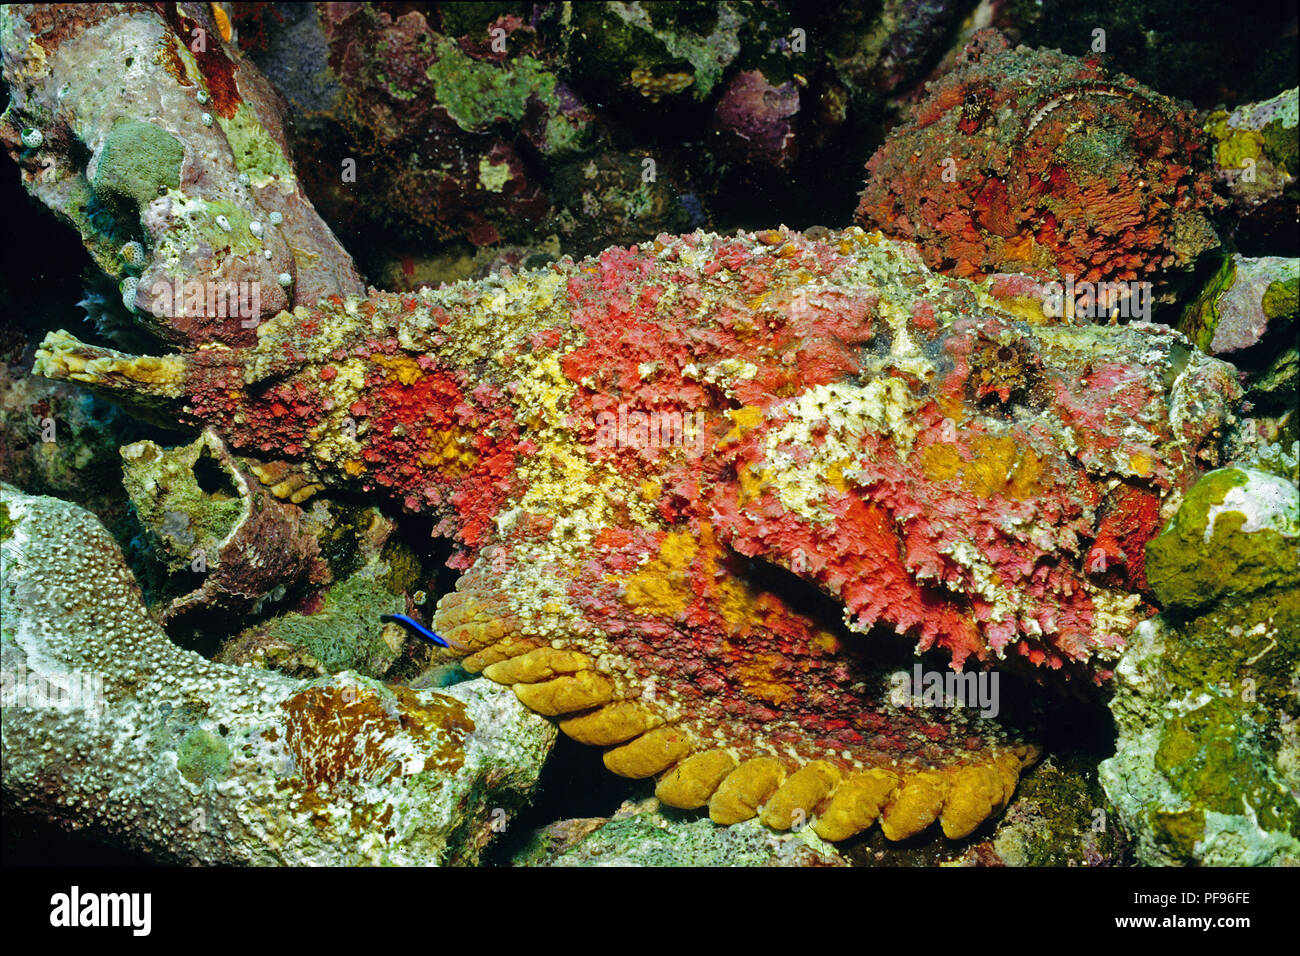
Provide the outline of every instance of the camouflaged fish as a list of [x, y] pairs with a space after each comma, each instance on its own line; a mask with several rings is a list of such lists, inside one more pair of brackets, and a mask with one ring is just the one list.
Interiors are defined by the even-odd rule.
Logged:
[[[463, 666], [506, 685], [576, 740], [604, 748], [609, 770], [632, 778], [658, 777], [656, 795], [672, 807], [704, 808], [723, 825], [756, 816], [775, 828], [809, 823], [825, 839], [842, 840], [879, 821], [888, 839], [904, 839], [938, 821], [948, 837], [963, 837], [1006, 804], [1034, 745], [968, 709], [915, 708], [891, 695], [869, 652], [895, 631], [959, 668], [1002, 667], [1104, 680], [1134, 624], [1146, 615], [1144, 546], [1202, 466], [1213, 464], [1217, 436], [1239, 394], [1232, 372], [1160, 325], [1085, 327], [1048, 323], [1031, 280], [1001, 275], [980, 286], [929, 271], [915, 248], [854, 229], [812, 238], [782, 229], [727, 237], [697, 233], [421, 293], [330, 300], [277, 315], [246, 350], [213, 345], [185, 354], [133, 358], [52, 333], [37, 357], [41, 374], [83, 382], [178, 422], [214, 428], [282, 496], [298, 501], [326, 488], [387, 497], [404, 511], [435, 516], [438, 532], [455, 540], [459, 584], [439, 602], [432, 626], [468, 651]], [[838, 602], [844, 627], [818, 613], [800, 589]]]

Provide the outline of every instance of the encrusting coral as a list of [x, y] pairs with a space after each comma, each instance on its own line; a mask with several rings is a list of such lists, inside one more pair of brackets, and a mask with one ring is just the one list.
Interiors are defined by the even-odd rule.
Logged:
[[251, 475], [247, 474], [216, 435], [207, 431], [191, 444], [167, 451], [147, 440], [122, 447], [124, 483], [140, 520], [154, 540], [170, 571], [195, 571], [202, 577], [198, 588], [171, 601], [160, 616], [164, 623], [187, 613], [211, 614], [216, 611], [243, 615], [262, 605], [277, 588], [280, 594], [307, 583], [320, 584], [326, 574], [316, 539], [300, 527], [300, 511], [276, 499]]
[[791, 574], [840, 602], [852, 632], [885, 626], [964, 664], [1107, 677], [1130, 629], [1147, 614], [1143, 547], [1203, 467], [1215, 464], [1218, 437], [1240, 392], [1229, 366], [1197, 353], [1173, 330], [1153, 326], [1077, 327], [1045, 320], [1038, 285], [1016, 276], [980, 285], [930, 272], [915, 248], [855, 229], [811, 239], [784, 229], [725, 237], [698, 233], [419, 294], [327, 299], [261, 324], [253, 348], [212, 345], [187, 354], [135, 358], [52, 333], [37, 356], [38, 373], [85, 383], [185, 424], [211, 427], [238, 453], [263, 459], [262, 476], [279, 496], [303, 500], [322, 487], [388, 496], [407, 511], [435, 515], [464, 575], [435, 611], [433, 627], [470, 651], [462, 666], [513, 687], [520, 700], [581, 742], [606, 747], [605, 765], [628, 778], [659, 776], [657, 796], [672, 807], [705, 807], [719, 824], [753, 818], [784, 829], [810, 820], [818, 835], [840, 841], [876, 822], [896, 841], [939, 822], [948, 837], [964, 836], [1005, 805], [1034, 746], [966, 707], [941, 713], [891, 703], [863, 659], [867, 642], [819, 623]]

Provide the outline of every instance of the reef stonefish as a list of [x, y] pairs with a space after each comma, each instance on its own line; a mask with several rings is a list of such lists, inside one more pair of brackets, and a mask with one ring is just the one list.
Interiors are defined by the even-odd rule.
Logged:
[[[731, 823], [755, 816], [780, 829], [808, 822], [823, 838], [842, 840], [879, 821], [887, 838], [902, 839], [939, 821], [948, 837], [964, 836], [1005, 805], [1035, 747], [966, 709], [942, 712], [892, 703], [865, 652], [890, 629], [961, 667], [1002, 666], [1104, 679], [1131, 629], [1145, 615], [1144, 545], [1214, 450], [1238, 393], [1230, 371], [1160, 325], [1070, 326], [1044, 320], [1032, 281], [999, 276], [981, 286], [930, 271], [914, 247], [856, 229], [800, 235], [783, 229], [725, 237], [698, 233], [415, 294], [324, 301], [263, 323], [251, 349], [212, 345], [184, 354], [135, 358], [52, 333], [37, 356], [39, 373], [83, 382], [177, 422], [214, 428], [282, 496], [298, 501], [326, 488], [385, 495], [406, 511], [430, 514], [455, 542], [459, 584], [438, 602], [433, 628], [470, 651], [463, 666], [503, 684], [578, 741], [604, 747], [608, 769], [631, 778], [656, 777], [659, 800]], [[799, 589], [839, 602], [848, 631], [810, 609]]]

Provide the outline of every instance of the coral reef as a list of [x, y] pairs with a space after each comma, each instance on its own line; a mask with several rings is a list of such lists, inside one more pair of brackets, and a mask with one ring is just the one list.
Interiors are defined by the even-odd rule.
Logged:
[[816, 832], [840, 840], [880, 820], [889, 839], [908, 837], [939, 819], [948, 837], [964, 836], [1005, 804], [1032, 746], [1011, 731], [966, 709], [941, 712], [891, 703], [859, 637], [830, 631], [793, 584], [799, 577], [839, 602], [851, 631], [886, 626], [953, 661], [1106, 676], [1130, 628], [1146, 614], [1143, 545], [1203, 465], [1215, 464], [1216, 443], [1239, 393], [1231, 371], [1158, 326], [1082, 327], [1048, 323], [1035, 284], [1005, 277], [981, 287], [929, 272], [913, 247], [854, 230], [812, 239], [782, 229], [725, 238], [699, 233], [436, 291], [324, 302], [263, 324], [254, 349], [209, 348], [186, 356], [132, 357], [51, 334], [38, 356], [39, 373], [86, 383], [185, 423], [209, 425], [242, 454], [286, 459], [293, 475], [275, 478], [277, 494], [302, 500], [319, 486], [387, 496], [407, 511], [432, 514], [458, 547], [451, 564], [466, 571], [435, 613], [434, 628], [474, 651], [462, 666], [514, 687], [520, 699], [579, 741], [606, 746], [605, 765], [625, 777], [659, 776], [659, 799], [733, 823], [755, 816], [784, 829], [817, 812]]
[[1300, 865], [1300, 133], [1294, 10], [1272, 0], [1240, 16], [1216, 0], [890, 0], [854, 5], [636, 3], [12, 4], [0, 8], [0, 144], [15, 167], [0, 195], [20, 238], [0, 275], [0, 630], [4, 812], [157, 862], [191, 864], [985, 866]]
[[1300, 672], [1300, 578], [1295, 561], [1300, 537], [1300, 494], [1294, 484], [1269, 475], [1234, 469], [1209, 473], [1196, 486], [1172, 523], [1149, 547], [1152, 582], [1168, 607], [1165, 613], [1139, 625], [1117, 671], [1113, 711], [1119, 733], [1116, 756], [1101, 764], [1102, 783], [1136, 840], [1136, 854], [1147, 865], [1193, 863], [1212, 865], [1296, 864], [1300, 859], [1300, 808], [1295, 795], [1300, 785], [1297, 727], [1300, 711], [1295, 682]]
[[929, 265], [963, 276], [994, 272], [1021, 272], [1090, 282], [1153, 279], [1187, 268], [1218, 241], [1208, 216], [1216, 207], [1206, 145], [1190, 110], [1122, 75], [1110, 75], [1098, 65], [1048, 50], [1012, 49], [997, 31], [983, 31], [970, 40], [959, 65], [934, 83], [907, 123], [896, 129], [867, 164], [868, 180], [857, 211], [857, 220], [895, 237], [918, 241]]
[[1225, 260], [1183, 312], [1178, 326], [1202, 350], [1235, 362], [1246, 387], [1243, 408], [1249, 412], [1227, 444], [1226, 460], [1243, 466], [1268, 470], [1294, 481], [1300, 479], [1296, 461], [1300, 458], [1300, 291], [1300, 259], [1276, 257], [1245, 258], [1236, 253]]
[[145, 6], [10, 4], [0, 12], [0, 53], [10, 100], [0, 123], [0, 139], [19, 167], [27, 190], [78, 231], [98, 267], [119, 282], [123, 302], [155, 336], [193, 346], [210, 341], [249, 344], [258, 321], [294, 304], [312, 302], [324, 295], [364, 291], [351, 260], [306, 198], [293, 171], [275, 93], [264, 77], [227, 47], [208, 4], [192, 4], [159, 12]]
[[[770, 205], [759, 221], [840, 222], [853, 188], [851, 172], [889, 97], [915, 79], [973, 2], [890, 0], [858, 9], [788, 8], [783, 4], [689, 3], [540, 3], [486, 7], [461, 4], [232, 5], [241, 46], [287, 97], [294, 120], [295, 147], [309, 194], [374, 275], [407, 258], [471, 256], [483, 246], [538, 245], [553, 236], [575, 257], [695, 227], [754, 222], [754, 202]], [[340, 177], [340, 164], [355, 162], [355, 180]]]

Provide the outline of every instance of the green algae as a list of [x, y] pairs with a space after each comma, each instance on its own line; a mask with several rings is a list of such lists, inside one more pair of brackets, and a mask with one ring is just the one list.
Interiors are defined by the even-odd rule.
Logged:
[[1293, 276], [1286, 279], [1272, 282], [1267, 288], [1262, 298], [1261, 303], [1264, 314], [1270, 319], [1290, 318], [1295, 319], [1300, 311], [1300, 277]]
[[1147, 864], [1194, 863], [1217, 865], [1247, 865], [1300, 861], [1300, 751], [1293, 729], [1300, 714], [1295, 687], [1300, 679], [1300, 596], [1296, 549], [1300, 531], [1300, 494], [1292, 481], [1248, 468], [1228, 468], [1208, 473], [1192, 488], [1167, 528], [1147, 546], [1147, 570], [1153, 589], [1169, 610], [1137, 628], [1116, 671], [1116, 693], [1110, 705], [1120, 733], [1116, 756], [1101, 764], [1103, 785], [1136, 836], [1139, 856]]
[[133, 238], [139, 222], [129, 221], [103, 201], [84, 178], [78, 177], [70, 181], [65, 206], [57, 213], [67, 219], [80, 235], [95, 263], [107, 274], [117, 279], [126, 275], [119, 252], [122, 245]]
[[560, 157], [586, 153], [596, 145], [597, 137], [591, 123], [583, 120], [576, 120], [557, 112], [547, 119], [543, 151], [547, 156]]
[[382, 636], [384, 625], [381, 615], [405, 612], [404, 598], [388, 589], [382, 581], [361, 572], [330, 587], [323, 596], [321, 609], [315, 614], [290, 613], [274, 620], [265, 629], [269, 639], [305, 649], [330, 673], [351, 669], [373, 676], [384, 673], [391, 664], [394, 653]]
[[1218, 301], [1235, 283], [1237, 268], [1237, 258], [1226, 255], [1218, 269], [1195, 299], [1185, 310], [1178, 328], [1203, 351], [1208, 352], [1219, 322]]
[[[573, 9], [573, 34], [576, 56], [583, 64], [583, 72], [612, 87], [636, 89], [651, 98], [688, 92], [699, 102], [708, 98], [741, 51], [741, 31], [747, 26], [745, 13], [729, 4], [699, 5], [648, 2], [637, 4], [576, 4]], [[650, 84], [678, 76], [679, 83], [651, 95]], [[763, 15], [780, 16], [773, 10]]]
[[435, 95], [439, 104], [457, 125], [469, 132], [482, 130], [498, 120], [518, 121], [522, 118], [529, 100], [534, 97], [546, 103], [553, 99], [556, 78], [540, 61], [528, 56], [519, 57], [504, 67], [470, 58], [451, 40], [439, 38], [436, 47], [437, 58], [427, 67], [426, 75], [433, 82]]
[[231, 149], [235, 166], [240, 172], [248, 175], [252, 186], [263, 186], [276, 179], [292, 182], [294, 178], [291, 162], [279, 145], [274, 141], [246, 103], [241, 103], [232, 118], [219, 120]]
[[387, 568], [375, 578], [380, 586], [392, 594], [402, 594], [416, 588], [422, 576], [423, 568], [417, 556], [407, 547], [398, 540], [393, 539], [386, 544], [380, 554], [380, 564]]

